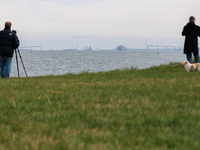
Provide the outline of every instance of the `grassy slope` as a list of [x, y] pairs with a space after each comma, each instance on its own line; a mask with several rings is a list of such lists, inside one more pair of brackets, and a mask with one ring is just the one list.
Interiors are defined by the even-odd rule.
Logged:
[[41, 77], [0, 79], [0, 149], [8, 150], [9, 149], [43, 149], [47, 150], [52, 149], [85, 149], [89, 150], [112, 149], [126, 150], [130, 149], [139, 150], [143, 150], [188, 149], [200, 149], [200, 99], [199, 101], [200, 93], [200, 84], [199, 79], [200, 73], [196, 71], [190, 73], [186, 72], [181, 64], [174, 63], [167, 65], [163, 65], [142, 70], [132, 69], [112, 71], [104, 73], [82, 73], [78, 75], [69, 74], [62, 76], [53, 76]]

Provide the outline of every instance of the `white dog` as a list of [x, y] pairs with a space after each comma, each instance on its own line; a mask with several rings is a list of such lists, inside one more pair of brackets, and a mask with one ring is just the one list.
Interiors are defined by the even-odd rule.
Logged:
[[190, 64], [190, 62], [186, 60], [182, 62], [183, 66], [184, 66], [186, 71], [189, 72], [194, 71], [192, 70], [196, 70], [200, 71], [200, 63], [198, 63]]

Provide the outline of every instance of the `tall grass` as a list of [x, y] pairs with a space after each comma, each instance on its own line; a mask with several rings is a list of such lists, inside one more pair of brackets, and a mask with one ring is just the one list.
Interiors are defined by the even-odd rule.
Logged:
[[118, 70], [106, 72], [92, 73], [85, 72], [77, 75], [73, 74], [69, 74], [61, 76], [47, 76], [41, 77], [19, 78], [0, 79], [0, 150], [7, 150], [13, 149], [26, 150], [33, 149], [42, 150], [58, 149], [61, 150], [84, 150], [100, 150], [104, 149], [115, 150], [154, 150], [181, 149], [200, 150], [200, 99], [200, 83], [199, 81], [200, 73], [196, 71], [190, 73], [186, 72], [181, 64], [177, 63], [171, 63], [171, 64], [139, 70], [134, 68], [130, 69]]

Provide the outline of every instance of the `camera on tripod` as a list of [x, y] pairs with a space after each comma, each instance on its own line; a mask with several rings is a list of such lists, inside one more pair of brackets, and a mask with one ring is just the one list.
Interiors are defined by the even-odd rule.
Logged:
[[[19, 67], [18, 62], [17, 51], [21, 60], [22, 64], [22, 65], [24, 69], [24, 71], [26, 75], [26, 77], [28, 77], [25, 69], [21, 55], [19, 49], [17, 49], [19, 48], [15, 49], [16, 61], [17, 65], [18, 77], [20, 77], [19, 72]], [[17, 31], [16, 30], [12, 30], [13, 33], [17, 34]]]
[[17, 31], [16, 30], [12, 30], [13, 33], [17, 34]]

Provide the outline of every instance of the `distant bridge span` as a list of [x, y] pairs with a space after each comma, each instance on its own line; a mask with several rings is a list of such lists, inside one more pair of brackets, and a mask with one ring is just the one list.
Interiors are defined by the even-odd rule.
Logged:
[[24, 49], [28, 49], [33, 50], [33, 48], [39, 48], [41, 51], [41, 46], [21, 46], [18, 48], [23, 50]]
[[154, 50], [156, 49], [157, 50], [181, 50], [182, 48], [178, 46], [167, 46], [153, 45], [148, 45], [148, 49], [147, 50], [155, 49]]

